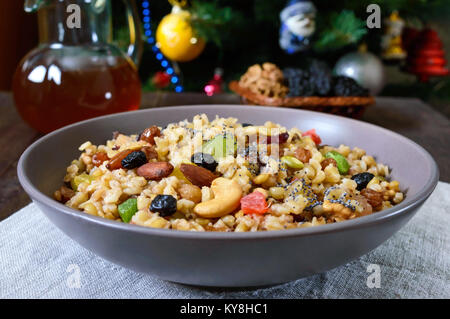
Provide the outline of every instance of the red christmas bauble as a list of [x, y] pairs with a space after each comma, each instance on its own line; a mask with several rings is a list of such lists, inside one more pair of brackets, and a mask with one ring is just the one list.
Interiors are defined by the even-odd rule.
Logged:
[[152, 79], [153, 84], [158, 88], [161, 89], [166, 88], [170, 83], [171, 76], [165, 72], [161, 71], [157, 71]]
[[223, 70], [219, 68], [218, 67], [215, 71], [213, 79], [208, 82], [205, 86], [204, 88], [204, 92], [209, 96], [211, 96], [218, 93], [222, 93], [223, 77], [222, 79]]

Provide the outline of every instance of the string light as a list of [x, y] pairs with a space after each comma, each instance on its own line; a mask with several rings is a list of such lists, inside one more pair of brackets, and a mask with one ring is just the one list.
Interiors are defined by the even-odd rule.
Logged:
[[164, 56], [161, 52], [156, 44], [155, 38], [151, 29], [150, 4], [148, 0], [143, 0], [141, 3], [142, 8], [144, 33], [147, 37], [147, 41], [152, 47], [152, 52], [154, 52], [156, 58], [160, 63], [161, 67], [165, 68], [165, 72], [171, 77], [171, 83], [175, 84], [175, 92], [179, 93], [184, 91], [184, 89], [181, 83], [179, 76], [176, 74], [172, 65]]

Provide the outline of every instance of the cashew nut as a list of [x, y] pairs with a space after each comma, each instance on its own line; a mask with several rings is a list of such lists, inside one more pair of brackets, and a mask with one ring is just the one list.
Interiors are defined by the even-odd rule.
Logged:
[[223, 178], [216, 178], [211, 185], [211, 189], [214, 194], [214, 198], [205, 202], [200, 203], [195, 206], [194, 211], [198, 216], [205, 218], [214, 218], [221, 217], [228, 214], [232, 212], [239, 206], [240, 200], [242, 196], [242, 190], [240, 186], [236, 181]]

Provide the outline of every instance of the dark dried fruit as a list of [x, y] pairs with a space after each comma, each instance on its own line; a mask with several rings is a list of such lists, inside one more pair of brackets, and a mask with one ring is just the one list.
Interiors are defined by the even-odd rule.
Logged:
[[356, 174], [351, 177], [351, 179], [355, 181], [357, 183], [357, 187], [356, 189], [360, 191], [365, 188], [366, 188], [367, 184], [374, 178], [374, 175], [370, 173], [366, 172], [361, 173], [357, 174]]
[[317, 61], [319, 60], [314, 60], [309, 67], [310, 79], [311, 84], [314, 86], [315, 93], [320, 96], [325, 96], [329, 95], [330, 91], [331, 91], [333, 82], [332, 75], [331, 71], [325, 62]]
[[246, 127], [253, 126], [253, 124], [247, 123], [242, 123], [242, 127]]
[[160, 129], [156, 126], [151, 126], [143, 131], [139, 136], [139, 140], [145, 141], [151, 144], [151, 145], [155, 145], [154, 137], [159, 137], [161, 134]]
[[191, 162], [195, 163], [197, 165], [207, 169], [211, 171], [211, 172], [215, 172], [216, 168], [218, 164], [215, 160], [214, 157], [209, 154], [205, 153], [194, 153], [191, 158]]
[[[279, 143], [281, 144], [286, 142], [288, 140], [289, 136], [290, 135], [286, 132], [283, 132], [278, 135], [278, 144]], [[272, 143], [272, 138], [271, 136], [267, 136], [265, 143], [270, 144]], [[262, 143], [264, 143], [264, 140], [263, 140], [259, 142]], [[276, 141], [277, 140], [275, 137], [274, 141]]]
[[337, 96], [342, 96], [346, 97], [351, 96], [368, 96], [370, 92], [366, 89], [362, 87], [353, 79], [348, 77], [342, 76], [338, 76], [333, 78], [334, 86], [334, 94]]
[[141, 166], [147, 163], [147, 158], [145, 153], [141, 151], [134, 151], [125, 157], [121, 162], [123, 168], [128, 169], [133, 169]]
[[280, 145], [282, 143], [288, 142], [287, 141], [289, 137], [289, 134], [286, 132], [282, 133], [279, 136], [279, 141]]
[[151, 203], [150, 207], [150, 211], [155, 213], [157, 212], [162, 217], [170, 216], [174, 214], [177, 210], [177, 201], [173, 196], [169, 195], [157, 195], [153, 200]]
[[370, 205], [374, 208], [378, 208], [381, 206], [383, 199], [383, 193], [375, 191], [371, 189], [367, 188], [366, 188], [361, 191], [361, 195], [363, 195], [367, 200]]
[[292, 97], [297, 96], [313, 96], [315, 91], [315, 86], [310, 80], [310, 75], [309, 71], [295, 68], [286, 68], [283, 72], [284, 78], [289, 88], [288, 96]]
[[65, 186], [61, 186], [60, 190], [61, 198], [61, 202], [65, 203], [69, 200], [75, 195], [75, 191], [70, 188], [69, 188]]
[[158, 154], [154, 147], [155, 146], [145, 146], [141, 148], [141, 151], [145, 153], [146, 156], [148, 161], [152, 159], [156, 159], [158, 158]]
[[100, 166], [103, 162], [109, 160], [109, 158], [105, 152], [98, 152], [94, 154], [92, 158], [92, 162], [96, 167]]
[[326, 158], [321, 162], [321, 166], [323, 170], [329, 165], [331, 164], [336, 167], [337, 167], [337, 162], [332, 158]]
[[119, 153], [112, 157], [108, 164], [105, 166], [110, 170], [114, 170], [122, 168], [122, 160], [126, 157], [131, 153], [134, 151], [130, 149], [128, 149]]

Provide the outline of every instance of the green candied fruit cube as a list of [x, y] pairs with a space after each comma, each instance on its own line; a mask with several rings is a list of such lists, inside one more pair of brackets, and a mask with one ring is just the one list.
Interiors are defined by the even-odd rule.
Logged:
[[325, 154], [325, 158], [331, 158], [335, 160], [336, 161], [338, 170], [340, 174], [344, 175], [348, 173], [350, 166], [347, 161], [345, 157], [341, 154], [335, 151], [330, 151]]
[[132, 220], [131, 219], [138, 209], [137, 206], [137, 199], [135, 198], [130, 198], [118, 206], [118, 208], [119, 214], [123, 222], [128, 223]]
[[90, 184], [94, 178], [94, 177], [89, 175], [86, 173], [82, 173], [82, 174], [75, 176], [71, 181], [71, 186], [74, 191], [76, 191], [78, 190], [78, 186], [82, 183], [86, 183]]
[[210, 140], [203, 144], [202, 149], [203, 153], [206, 153], [211, 155], [216, 159], [224, 157], [228, 155], [234, 155], [237, 148], [237, 144], [234, 136], [230, 134], [224, 135], [218, 135]]

